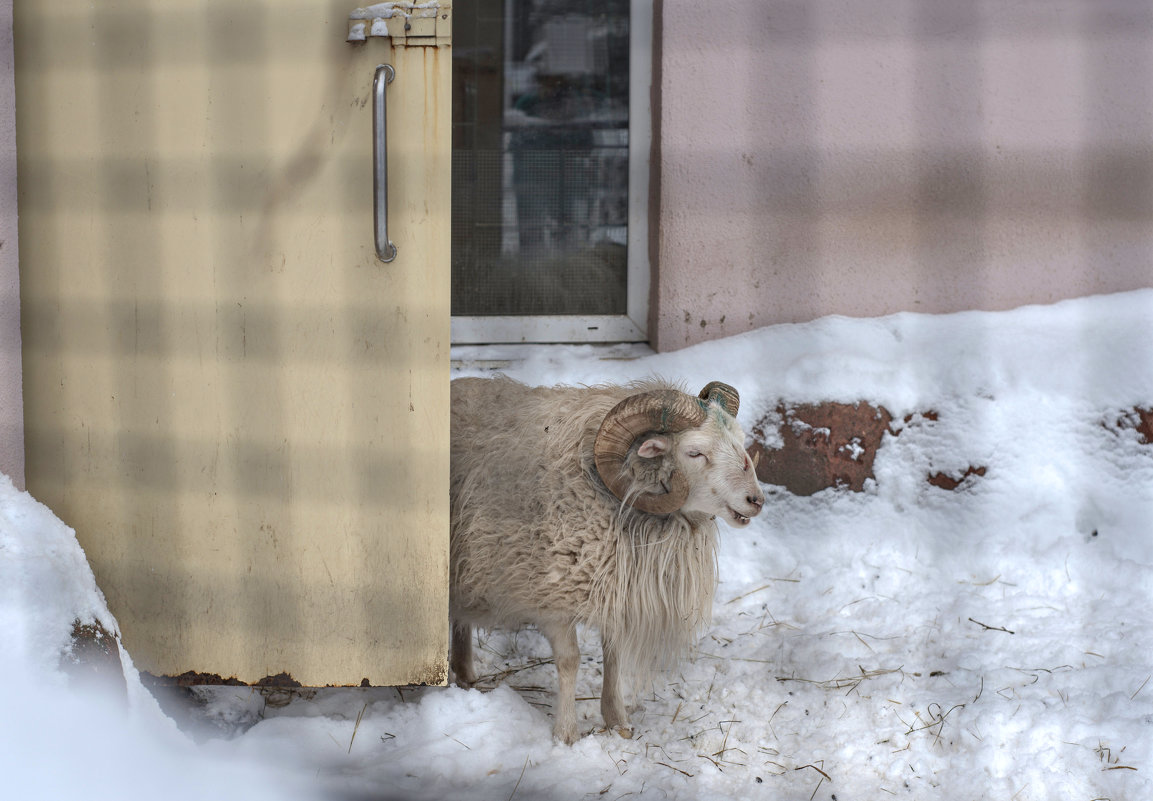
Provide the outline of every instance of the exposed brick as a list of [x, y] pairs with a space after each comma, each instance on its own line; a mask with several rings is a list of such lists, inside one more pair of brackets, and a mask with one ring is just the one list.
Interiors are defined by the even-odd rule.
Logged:
[[[898, 437], [904, 426], [892, 427], [893, 418], [885, 408], [860, 401], [854, 404], [832, 403], [789, 405], [779, 404], [774, 413], [763, 416], [751, 429], [753, 443], [748, 452], [757, 460], [757, 476], [763, 482], [784, 487], [795, 495], [807, 496], [831, 487], [843, 487], [856, 492], [863, 491], [866, 480], [875, 479], [873, 465], [886, 433]], [[1113, 427], [1137, 429], [1144, 443], [1153, 443], [1153, 410], [1137, 408], [1124, 413]], [[946, 490], [955, 490], [972, 476], [983, 477], [987, 472], [987, 466], [968, 466], [961, 474], [934, 473], [925, 477], [929, 484]], [[903, 419], [904, 425], [939, 421], [938, 411], [930, 410], [907, 415]], [[779, 439], [784, 444], [770, 449], [765, 442]], [[768, 436], [775, 429], [777, 437]]]
[[986, 475], [987, 468], [983, 466], [976, 467], [968, 466], [959, 477], [953, 476], [940, 472], [932, 474], [927, 478], [928, 482], [934, 486], [947, 490], [956, 490], [969, 476], [975, 476], [982, 477]]
[[1136, 429], [1141, 436], [1141, 442], [1144, 444], [1153, 444], [1153, 410], [1139, 407], [1134, 410], [1139, 419]]
[[1146, 445], [1153, 444], [1153, 409], [1142, 407], [1134, 407], [1120, 411], [1101, 420], [1101, 425], [1107, 429], [1115, 433], [1126, 430], [1134, 430], [1138, 435], [1138, 443]]
[[1139, 441], [1143, 444], [1153, 444], [1153, 409], [1138, 407], [1132, 409], [1132, 415], [1135, 417], [1134, 426], [1139, 435]]
[[[853, 404], [835, 403], [791, 405], [779, 404], [774, 415], [766, 415], [751, 428], [754, 443], [749, 452], [757, 461], [757, 476], [763, 482], [785, 487], [792, 494], [807, 496], [831, 487], [843, 486], [853, 491], [862, 492], [866, 480], [874, 478], [873, 466], [877, 451], [893, 417], [886, 409], [862, 401]], [[774, 425], [784, 445], [772, 449], [766, 448], [767, 433]]]

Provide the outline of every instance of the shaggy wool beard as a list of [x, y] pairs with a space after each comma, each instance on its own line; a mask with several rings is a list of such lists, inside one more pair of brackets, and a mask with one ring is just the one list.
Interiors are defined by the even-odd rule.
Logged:
[[589, 621], [600, 630], [602, 638], [618, 652], [622, 673], [637, 682], [670, 667], [689, 654], [711, 620], [713, 599], [717, 583], [717, 525], [711, 517], [701, 514], [675, 514], [665, 518], [626, 513], [612, 558], [594, 578], [590, 606], [595, 613]]

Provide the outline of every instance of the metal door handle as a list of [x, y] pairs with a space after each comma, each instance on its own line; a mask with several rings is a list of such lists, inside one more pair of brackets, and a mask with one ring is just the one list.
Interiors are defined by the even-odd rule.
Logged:
[[376, 68], [373, 87], [374, 94], [373, 119], [374, 205], [375, 229], [375, 245], [377, 257], [383, 262], [387, 263], [396, 259], [397, 249], [388, 236], [388, 220], [387, 209], [388, 195], [387, 162], [386, 85], [392, 82], [395, 72], [391, 65], [383, 64]]

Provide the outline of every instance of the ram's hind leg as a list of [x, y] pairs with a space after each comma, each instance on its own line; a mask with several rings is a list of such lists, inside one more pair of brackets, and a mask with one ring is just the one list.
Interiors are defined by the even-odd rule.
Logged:
[[554, 722], [553, 733], [556, 738], [567, 744], [573, 744], [578, 736], [575, 708], [576, 682], [580, 659], [579, 647], [575, 625], [571, 623], [559, 623], [539, 626], [541, 631], [550, 643], [558, 678], [557, 692], [554, 704]]
[[616, 732], [625, 738], [631, 738], [633, 733], [629, 725], [628, 714], [621, 690], [620, 679], [620, 667], [617, 651], [610, 639], [602, 635], [603, 663], [603, 677], [601, 697], [601, 709], [606, 728]]
[[473, 663], [473, 629], [471, 624], [454, 622], [452, 626], [452, 638], [450, 652], [450, 665], [455, 677], [456, 682], [460, 687], [470, 688], [475, 684], [476, 678]]

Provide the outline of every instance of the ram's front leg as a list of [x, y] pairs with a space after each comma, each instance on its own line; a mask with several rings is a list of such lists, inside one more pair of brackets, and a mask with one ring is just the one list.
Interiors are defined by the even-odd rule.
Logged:
[[632, 738], [632, 730], [629, 724], [628, 714], [621, 690], [620, 675], [620, 666], [616, 647], [608, 637], [602, 635], [603, 663], [603, 677], [601, 697], [601, 709], [606, 728], [628, 738]]
[[575, 708], [576, 682], [580, 659], [579, 647], [575, 625], [571, 623], [558, 623], [541, 626], [541, 630], [550, 643], [558, 678], [556, 696], [554, 704], [554, 719], [553, 734], [559, 740], [567, 744], [573, 744], [578, 737]]

